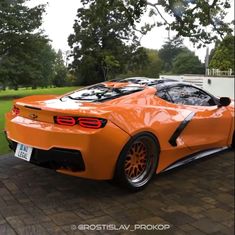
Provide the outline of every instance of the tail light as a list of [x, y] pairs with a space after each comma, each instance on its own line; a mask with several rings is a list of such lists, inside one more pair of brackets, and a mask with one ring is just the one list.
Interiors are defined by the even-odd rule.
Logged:
[[82, 118], [78, 118], [78, 124], [82, 127], [89, 128], [98, 129], [102, 127], [102, 120], [101, 120], [97, 118], [86, 118], [80, 117]]
[[12, 109], [12, 113], [14, 116], [18, 116], [20, 112], [20, 109], [18, 108], [14, 105]]
[[63, 116], [55, 116], [54, 119], [55, 123], [61, 125], [73, 126], [77, 124], [78, 125], [85, 128], [97, 129], [102, 128], [106, 125], [107, 121], [108, 120], [100, 118], [86, 117], [81, 117]]
[[56, 123], [60, 125], [74, 126], [76, 123], [76, 121], [74, 117], [66, 116], [58, 116], [54, 118], [55, 122]]

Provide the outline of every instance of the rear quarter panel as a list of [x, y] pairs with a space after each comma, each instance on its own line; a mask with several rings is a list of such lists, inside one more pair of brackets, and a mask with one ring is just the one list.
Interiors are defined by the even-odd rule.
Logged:
[[159, 162], [157, 172], [159, 172], [166, 168], [169, 165], [176, 161], [183, 156], [189, 155], [193, 151], [189, 149], [181, 138], [178, 138], [177, 143], [178, 143], [177, 147], [173, 147], [168, 142], [171, 136], [179, 125], [190, 113], [190, 111], [182, 109], [178, 109], [173, 105], [155, 96], [155, 92], [151, 95], [145, 96], [140, 97], [136, 103], [134, 101], [132, 102], [120, 103], [115, 107], [110, 115], [109, 119], [118, 126], [126, 132], [131, 136], [134, 136], [139, 133], [146, 132], [150, 132], [158, 139], [160, 147], [160, 151]]

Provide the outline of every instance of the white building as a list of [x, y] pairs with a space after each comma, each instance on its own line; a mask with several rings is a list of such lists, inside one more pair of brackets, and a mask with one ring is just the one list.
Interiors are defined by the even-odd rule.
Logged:
[[203, 89], [216, 96], [223, 97], [229, 97], [233, 99], [234, 99], [235, 95], [234, 94], [234, 76], [215, 76], [195, 75], [160, 75], [160, 78], [165, 79], [163, 78], [173, 79], [193, 84]]

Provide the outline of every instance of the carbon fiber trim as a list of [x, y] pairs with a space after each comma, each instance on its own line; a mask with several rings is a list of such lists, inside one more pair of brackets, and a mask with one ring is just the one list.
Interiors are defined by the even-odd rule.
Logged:
[[173, 134], [170, 138], [168, 142], [173, 146], [175, 147], [177, 146], [177, 142], [176, 141], [179, 136], [180, 136], [183, 131], [187, 126], [194, 116], [196, 114], [193, 112], [191, 112], [181, 123], [177, 128]]

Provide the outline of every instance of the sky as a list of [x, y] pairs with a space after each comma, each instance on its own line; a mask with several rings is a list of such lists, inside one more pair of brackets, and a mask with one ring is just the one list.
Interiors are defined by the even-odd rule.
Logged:
[[[46, 14], [44, 15], [42, 28], [45, 30], [45, 34], [51, 39], [51, 43], [54, 49], [58, 50], [61, 49], [65, 53], [70, 49], [67, 42], [67, 39], [70, 34], [73, 33], [73, 26], [76, 15], [77, 9], [82, 6], [79, 0], [31, 0], [27, 5], [31, 6], [48, 3], [48, 5], [46, 8]], [[165, 30], [164, 27], [155, 27], [154, 29], [141, 39], [141, 45], [147, 48], [156, 49], [160, 49], [168, 37], [168, 31]], [[203, 63], [206, 55], [206, 48], [198, 49], [191, 44], [188, 39], [185, 39], [184, 44], [198, 56]], [[230, 0], [232, 6], [228, 14], [227, 19], [230, 21], [234, 19], [234, 14], [233, 10], [234, 8], [234, 0]], [[209, 49], [213, 49], [213, 44], [209, 45]], [[148, 22], [149, 18], [145, 17]]]

